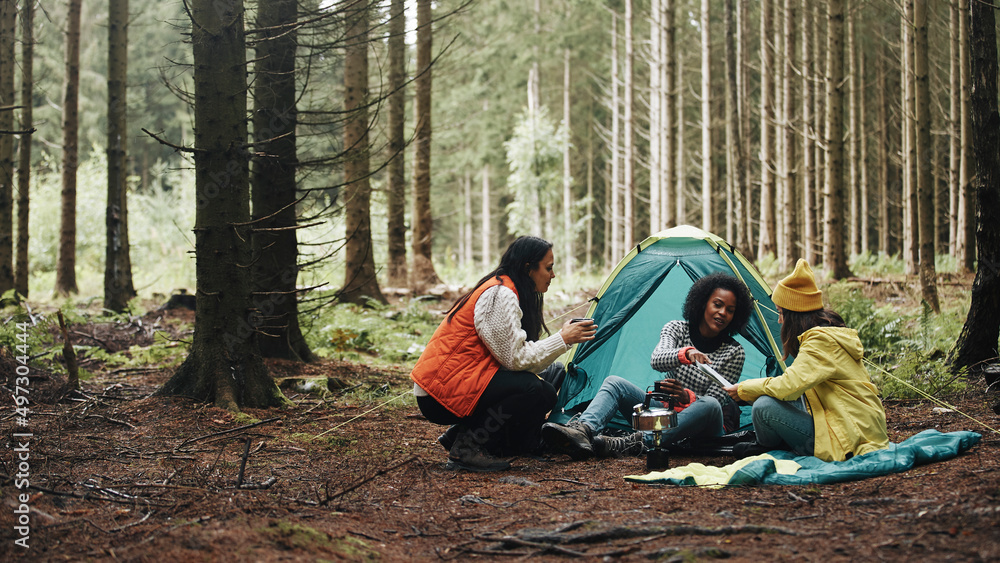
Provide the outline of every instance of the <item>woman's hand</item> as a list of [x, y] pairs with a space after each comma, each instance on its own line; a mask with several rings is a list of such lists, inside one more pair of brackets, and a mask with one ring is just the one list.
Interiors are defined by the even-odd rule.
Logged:
[[684, 392], [685, 388], [676, 379], [666, 379], [664, 380], [656, 381], [653, 386], [657, 392], [664, 393], [673, 396], [675, 399], [682, 400], [686, 399], [686, 395]]
[[592, 319], [575, 322], [571, 320], [566, 322], [560, 330], [560, 334], [568, 346], [574, 344], [594, 339], [597, 330], [597, 326]]
[[723, 388], [731, 398], [736, 401], [740, 401], [741, 400], [738, 393], [738, 385], [732, 385]]
[[706, 364], [710, 364], [712, 363], [710, 359], [707, 355], [700, 351], [696, 349], [690, 349], [686, 352], [686, 356], [690, 362], [694, 363], [695, 362]]

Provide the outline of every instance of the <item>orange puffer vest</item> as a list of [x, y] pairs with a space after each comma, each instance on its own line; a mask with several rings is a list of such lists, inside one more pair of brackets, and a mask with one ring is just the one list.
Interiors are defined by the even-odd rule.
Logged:
[[470, 298], [449, 322], [447, 318], [437, 328], [410, 374], [411, 379], [439, 403], [457, 416], [465, 417], [472, 413], [480, 397], [501, 366], [475, 331], [474, 320], [475, 304], [485, 290], [501, 283], [517, 293], [513, 283], [506, 275], [500, 279], [492, 278], [476, 289]]

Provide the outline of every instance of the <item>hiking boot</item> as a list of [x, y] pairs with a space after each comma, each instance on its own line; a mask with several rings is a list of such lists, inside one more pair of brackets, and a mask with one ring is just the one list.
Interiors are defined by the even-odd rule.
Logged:
[[625, 456], [637, 456], [646, 452], [646, 447], [643, 440], [643, 433], [638, 431], [624, 437], [599, 435], [594, 438], [593, 444], [596, 455], [603, 458], [613, 457], [618, 458]]
[[456, 438], [461, 430], [458, 424], [451, 426], [437, 438], [438, 443], [448, 452], [454, 444]]
[[732, 450], [734, 456], [741, 459], [747, 457], [759, 455], [770, 451], [774, 448], [769, 448], [762, 445], [755, 441], [750, 442], [740, 442], [733, 445]]
[[470, 471], [481, 472], [503, 471], [511, 468], [510, 463], [489, 454], [475, 439], [472, 432], [465, 430], [458, 432], [453, 444], [449, 451], [449, 461], [456, 467]]
[[542, 438], [554, 453], [569, 455], [575, 461], [584, 460], [594, 455], [594, 447], [592, 441], [593, 433], [589, 426], [576, 420], [574, 420], [565, 425], [554, 423], [544, 423], [541, 430]]

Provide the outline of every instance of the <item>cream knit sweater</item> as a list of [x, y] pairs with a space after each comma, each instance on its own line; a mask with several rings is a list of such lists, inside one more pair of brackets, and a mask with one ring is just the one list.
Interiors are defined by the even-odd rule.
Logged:
[[[522, 313], [517, 296], [514, 291], [502, 285], [496, 285], [485, 290], [476, 302], [474, 312], [474, 325], [477, 333], [504, 370], [513, 371], [528, 371], [536, 374], [542, 371], [569, 348], [558, 332], [538, 341], [527, 341], [527, 335], [521, 327]], [[426, 396], [427, 392], [414, 383], [414, 395], [419, 396]]]

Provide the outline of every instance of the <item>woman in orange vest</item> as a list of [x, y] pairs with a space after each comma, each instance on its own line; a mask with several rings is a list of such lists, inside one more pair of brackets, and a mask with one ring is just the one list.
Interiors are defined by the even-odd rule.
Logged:
[[549, 331], [542, 318], [543, 296], [554, 277], [552, 243], [537, 237], [523, 236], [515, 240], [504, 253], [497, 268], [485, 276], [451, 307], [411, 372], [418, 405], [423, 415], [433, 423], [454, 426], [438, 440], [449, 450], [449, 459], [456, 467], [476, 471], [508, 470], [510, 463], [497, 457], [537, 452], [541, 444], [539, 431], [546, 415], [556, 402], [556, 385], [564, 373], [561, 364], [552, 363], [573, 344], [593, 339], [597, 326], [592, 322], [566, 322], [557, 333], [541, 339], [541, 330]]

